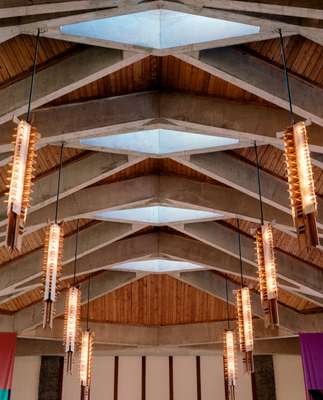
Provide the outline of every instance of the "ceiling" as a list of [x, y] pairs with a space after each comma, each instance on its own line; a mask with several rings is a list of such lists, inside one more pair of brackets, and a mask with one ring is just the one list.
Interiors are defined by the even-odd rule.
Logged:
[[[288, 123], [283, 82], [283, 74], [277, 28], [283, 28], [288, 68], [295, 88], [295, 107], [298, 118], [313, 118], [309, 133], [312, 138], [315, 186], [319, 201], [319, 231], [323, 232], [323, 179], [321, 157], [323, 151], [321, 113], [308, 105], [323, 98], [323, 9], [295, 7], [289, 4], [282, 10], [276, 2], [261, 2], [258, 14], [247, 6], [245, 11], [221, 8], [216, 4], [194, 10], [185, 2], [173, 2], [169, 7], [183, 12], [261, 26], [260, 33], [253, 36], [159, 50], [64, 35], [59, 29], [61, 25], [94, 19], [92, 10], [69, 11], [66, 1], [59, 1], [56, 15], [42, 12], [54, 2], [35, 2], [32, 17], [23, 14], [26, 8], [21, 0], [17, 5], [0, 10], [7, 17], [0, 29], [0, 98], [11, 99], [0, 114], [1, 141], [0, 193], [5, 196], [13, 115], [23, 115], [31, 75], [37, 27], [41, 31], [33, 109], [33, 119], [42, 136], [35, 169], [34, 196], [21, 252], [11, 254], [4, 246], [6, 215], [5, 205], [1, 208], [0, 225], [0, 312], [15, 321], [17, 332], [25, 334], [39, 324], [36, 315], [41, 306], [40, 265], [46, 222], [53, 217], [61, 141], [65, 141], [60, 209], [60, 218], [64, 219], [65, 242], [62, 291], [70, 285], [77, 220], [80, 220], [80, 244], [77, 282], [86, 289], [90, 274], [93, 292], [89, 313], [92, 322], [153, 326], [219, 322], [227, 319], [224, 287], [226, 277], [232, 290], [240, 285], [237, 220], [243, 241], [243, 258], [247, 282], [257, 302], [259, 295], [253, 237], [259, 222], [258, 193], [253, 142], [257, 140], [264, 193], [265, 217], [274, 223], [274, 241], [280, 279], [279, 301], [282, 312], [282, 326], [292, 332], [306, 329], [310, 317], [317, 325], [323, 311], [323, 290], [320, 279], [323, 274], [322, 247], [299, 250], [290, 217], [284, 156], [275, 133]], [[81, 145], [80, 138], [114, 135], [147, 130], [169, 129], [238, 139], [240, 143], [224, 147], [153, 156], [132, 151]], [[98, 211], [140, 208], [157, 205], [220, 213], [220, 220], [212, 218], [194, 223], [181, 220], [154, 226], [144, 221], [100, 220]], [[158, 258], [191, 262], [203, 267], [202, 271], [159, 273], [119, 271], [111, 268], [123, 262]], [[108, 0], [107, 6], [96, 11], [99, 18], [130, 13], [120, 4], [115, 11]], [[258, 81], [256, 75], [242, 76], [251, 59], [268, 78], [268, 82]], [[130, 12], [158, 9], [157, 2], [135, 2]], [[229, 305], [230, 320], [235, 318], [234, 306]], [[238, 62], [231, 67], [228, 60], [236, 55]], [[84, 303], [81, 318], [86, 319], [87, 307]], [[312, 19], [304, 17], [302, 9], [313, 15]], [[307, 98], [303, 103], [298, 91]], [[291, 323], [294, 315], [299, 323]], [[256, 309], [255, 318], [262, 318]]]

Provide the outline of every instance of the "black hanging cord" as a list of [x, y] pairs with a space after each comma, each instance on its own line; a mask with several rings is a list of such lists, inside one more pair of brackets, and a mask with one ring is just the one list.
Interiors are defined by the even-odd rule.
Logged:
[[241, 245], [241, 241], [240, 226], [239, 219], [237, 219], [238, 238], [239, 251], [240, 269], [241, 289], [243, 286], [243, 265], [242, 256]]
[[59, 222], [58, 221], [58, 215], [59, 201], [60, 187], [61, 175], [63, 159], [64, 141], [61, 146], [60, 153], [60, 164], [58, 176], [57, 191], [56, 205], [55, 214], [55, 223]]
[[279, 34], [280, 38], [281, 56], [283, 63], [284, 67], [284, 71], [286, 84], [288, 95], [289, 107], [291, 123], [293, 125], [295, 122], [292, 101], [290, 84], [289, 80], [289, 76], [287, 66], [286, 56], [285, 51], [284, 40], [281, 29], [278, 29]]
[[258, 154], [257, 145], [255, 140], [254, 145], [255, 153], [256, 157], [256, 161], [257, 177], [258, 185], [259, 197], [260, 209], [261, 225], [265, 224], [264, 223], [263, 205], [262, 200], [261, 183], [260, 174], [260, 170]]
[[90, 289], [91, 279], [91, 275], [89, 275], [88, 284], [87, 302], [87, 320], [86, 322], [87, 326], [87, 330], [89, 330], [89, 319], [90, 303]]
[[74, 266], [73, 287], [74, 285], [75, 287], [76, 279], [76, 273], [77, 263], [78, 245], [79, 227], [79, 218], [77, 221], [77, 230], [76, 234], [75, 249]]
[[229, 304], [228, 287], [228, 278], [226, 275], [226, 299], [227, 315], [227, 329], [230, 330], [230, 323], [229, 308]]
[[29, 96], [28, 105], [27, 115], [26, 119], [29, 124], [30, 121], [31, 105], [35, 79], [37, 63], [38, 52], [40, 39], [40, 29], [38, 29], [36, 40], [35, 52], [34, 53], [33, 67], [31, 81]]

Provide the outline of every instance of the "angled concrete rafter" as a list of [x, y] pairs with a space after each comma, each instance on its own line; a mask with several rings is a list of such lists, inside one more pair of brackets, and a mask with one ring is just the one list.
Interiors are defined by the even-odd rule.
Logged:
[[[197, 58], [186, 55], [178, 55], [178, 58], [210, 73], [241, 88], [285, 109], [289, 107], [286, 88], [283, 74], [283, 70], [271, 64], [245, 52], [231, 48], [221, 48], [201, 51]], [[320, 105], [323, 100], [323, 91], [320, 87], [310, 84], [304, 80], [290, 75], [290, 82], [292, 93], [292, 99], [295, 113], [320, 125], [323, 126], [323, 113]]]
[[[130, 132], [146, 129], [154, 129], [161, 128], [223, 136], [227, 136], [239, 139], [247, 144], [255, 140], [261, 143], [269, 143], [277, 146], [282, 145], [282, 141], [276, 137], [276, 133], [283, 130], [289, 123], [289, 115], [287, 111], [254, 104], [245, 104], [234, 101], [178, 92], [155, 92], [144, 92], [65, 105], [43, 108], [34, 111], [34, 124], [42, 134], [39, 145], [54, 144], [63, 140], [76, 147], [79, 138]], [[0, 152], [7, 152], [12, 149], [11, 140], [14, 125], [11, 121], [0, 126]], [[310, 140], [311, 150], [318, 152], [323, 152], [323, 128], [313, 124], [308, 129]]]
[[[38, 72], [35, 87], [31, 108], [32, 109], [36, 108], [76, 89], [86, 85], [116, 71], [145, 57], [145, 55], [125, 53], [119, 50], [97, 48], [95, 47], [88, 47], [63, 59], [55, 64], [45, 69]], [[27, 109], [29, 84], [31, 77], [28, 77], [0, 90], [0, 107], [1, 111], [0, 118], [0, 125], [10, 120], [15, 116], [23, 114]]]
[[[130, 208], [161, 204], [171, 206], [186, 207], [199, 210], [214, 211], [219, 213], [219, 218], [223, 218], [223, 215], [238, 215], [247, 220], [257, 222], [259, 218], [257, 212], [258, 204], [256, 200], [247, 195], [242, 194], [234, 189], [212, 184], [194, 181], [186, 178], [150, 175], [109, 184], [86, 188], [64, 198], [60, 202], [60, 218], [66, 221], [81, 218], [101, 218], [96, 216], [99, 211]], [[30, 214], [27, 223], [26, 233], [30, 232], [40, 228], [46, 224], [50, 216], [54, 216], [54, 204], [50, 204]], [[265, 205], [265, 212], [269, 220], [275, 219], [284, 230], [293, 229], [291, 217], [286, 213], [278, 210], [270, 205]]]
[[[91, 279], [91, 285], [90, 300], [92, 301], [128, 284], [142, 277], [136, 273], [128, 272], [106, 271], [96, 276]], [[15, 313], [14, 318], [14, 327], [16, 332], [20, 334], [25, 330], [32, 329], [42, 324], [43, 317], [42, 312], [43, 304], [40, 302]], [[64, 314], [65, 302], [65, 296], [61, 295], [55, 305], [56, 318]], [[88, 282], [80, 284], [81, 294], [81, 304], [86, 304], [88, 299], [87, 292]]]
[[[40, 285], [41, 267], [43, 256], [43, 249], [41, 248], [13, 260], [2, 266], [0, 285], [0, 296], [12, 296], [12, 292], [16, 297], [23, 291], [29, 290]], [[142, 225], [122, 224], [111, 222], [101, 222], [82, 229], [79, 234], [78, 257], [78, 263], [82, 263], [82, 258], [99, 249], [123, 238], [137, 231], [143, 227]], [[69, 276], [73, 275], [70, 268], [64, 268], [72, 263], [75, 255], [75, 246], [76, 234], [67, 237], [64, 242], [63, 265], [63, 277], [69, 272]], [[0, 303], [8, 302], [8, 298], [2, 297]]]

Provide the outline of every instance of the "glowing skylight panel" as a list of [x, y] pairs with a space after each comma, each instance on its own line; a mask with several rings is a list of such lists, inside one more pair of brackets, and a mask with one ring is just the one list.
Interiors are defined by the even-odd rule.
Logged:
[[239, 139], [225, 137], [206, 135], [188, 132], [162, 129], [156, 129], [152, 130], [146, 130], [134, 132], [115, 135], [81, 139], [79, 143], [90, 147], [111, 149], [114, 150], [135, 152], [156, 155], [163, 155], [181, 152], [198, 150], [235, 145], [239, 143]]
[[156, 225], [179, 222], [189, 221], [204, 220], [217, 219], [223, 215], [215, 212], [200, 210], [163, 206], [150, 206], [148, 207], [142, 207], [129, 209], [115, 210], [108, 210], [96, 214], [96, 218], [106, 220], [130, 222], [141, 222]]
[[150, 10], [147, 11], [97, 20], [86, 21], [78, 23], [65, 25], [60, 27], [61, 32], [70, 35], [111, 41], [125, 44], [158, 49], [163, 49], [230, 38], [259, 33], [260, 27], [251, 25], [217, 19], [168, 10]]
[[148, 272], [155, 273], [164, 273], [178, 271], [189, 271], [203, 269], [205, 268], [200, 265], [188, 262], [162, 259], [153, 259], [151, 260], [145, 260], [128, 262], [119, 264], [112, 267], [113, 270], [128, 271]]

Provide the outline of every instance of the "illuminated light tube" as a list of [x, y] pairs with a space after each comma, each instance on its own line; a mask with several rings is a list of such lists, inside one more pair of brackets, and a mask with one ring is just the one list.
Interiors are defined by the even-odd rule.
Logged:
[[48, 327], [52, 328], [54, 315], [54, 304], [56, 301], [62, 264], [63, 239], [63, 230], [62, 225], [54, 223], [48, 227], [45, 239], [43, 264], [44, 286], [44, 311], [43, 326], [44, 328]]
[[224, 333], [224, 352], [223, 356], [224, 372], [225, 396], [225, 400], [235, 400], [236, 372], [237, 365], [236, 360], [235, 337], [233, 330], [226, 330]]
[[249, 288], [245, 287], [237, 290], [236, 293], [236, 298], [239, 334], [240, 350], [244, 355], [243, 359], [246, 372], [250, 373], [254, 371], [253, 354], [254, 343], [253, 338], [253, 328], [252, 313]]
[[14, 156], [8, 172], [8, 199], [7, 212], [8, 220], [6, 240], [6, 244], [10, 251], [21, 250], [22, 237], [27, 216], [30, 199], [34, 165], [36, 154], [36, 143], [39, 137], [37, 130], [24, 120], [19, 122], [14, 135]]
[[65, 307], [64, 324], [64, 342], [66, 358], [67, 373], [72, 373], [73, 356], [76, 351], [79, 344], [80, 322], [80, 304], [81, 292], [79, 288], [75, 287], [70, 287], [68, 291], [67, 291]]
[[265, 318], [265, 327], [274, 327], [279, 325], [278, 306], [278, 289], [277, 285], [276, 264], [273, 241], [273, 233], [271, 224], [265, 224], [258, 228], [256, 232], [256, 242], [257, 258], [261, 300]]
[[90, 389], [92, 377], [93, 359], [94, 336], [94, 332], [88, 329], [82, 333], [81, 349], [80, 364], [80, 371], [81, 393], [81, 400], [89, 400], [90, 396]]
[[290, 198], [293, 218], [299, 241], [301, 248], [313, 246], [317, 246], [319, 242], [316, 222], [317, 210], [317, 204], [314, 185], [314, 181], [306, 128], [304, 122], [299, 122], [286, 130], [284, 134], [284, 142]]

